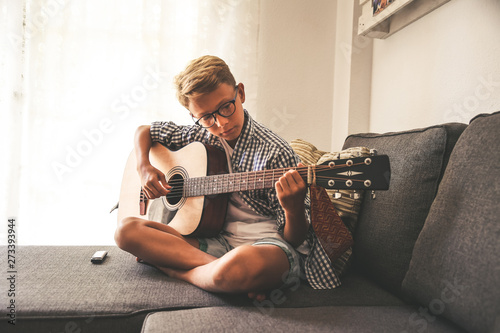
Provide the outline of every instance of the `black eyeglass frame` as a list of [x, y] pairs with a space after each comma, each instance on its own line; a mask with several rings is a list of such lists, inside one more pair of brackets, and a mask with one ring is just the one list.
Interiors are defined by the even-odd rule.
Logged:
[[[238, 86], [235, 87], [236, 91], [235, 96], [233, 100], [227, 102], [222, 105], [215, 111], [211, 113], [209, 113], [197, 119], [192, 115], [191, 115], [193, 120], [195, 123], [195, 125], [205, 128], [209, 128], [213, 126], [214, 126], [217, 121], [216, 114], [220, 115], [221, 117], [228, 118], [232, 116], [235, 113], [236, 109], [235, 103], [237, 98], [238, 92], [239, 91]], [[234, 108], [233, 112], [229, 115], [224, 115], [220, 113], [221, 109], [228, 106], [229, 104], [233, 104]], [[206, 117], [212, 117], [213, 119], [213, 124], [209, 126], [203, 126], [200, 122], [203, 118], [210, 119]]]

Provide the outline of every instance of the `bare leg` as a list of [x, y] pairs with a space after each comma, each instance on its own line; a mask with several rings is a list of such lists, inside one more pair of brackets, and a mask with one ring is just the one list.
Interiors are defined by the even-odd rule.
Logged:
[[218, 259], [200, 250], [197, 239], [182, 236], [174, 229], [164, 224], [137, 218], [124, 218], [119, 224], [115, 234], [115, 241], [120, 248], [134, 255], [155, 266], [168, 275], [188, 282], [205, 290], [215, 292], [239, 293], [244, 292], [251, 298], [260, 301], [265, 300], [265, 291], [280, 287], [283, 283], [283, 277], [289, 270], [288, 256], [278, 247], [273, 245], [241, 246], [235, 249]]
[[210, 263], [216, 258], [200, 250], [197, 239], [184, 237], [174, 229], [165, 224], [132, 217], [123, 219], [118, 225], [115, 235], [115, 241], [120, 248], [136, 256], [153, 265], [160, 267], [171, 267], [179, 269], [190, 269]]
[[262, 301], [265, 296], [264, 292], [279, 287], [283, 284], [283, 278], [289, 269], [289, 264], [287, 256], [279, 247], [272, 245], [263, 245], [249, 246], [241, 246], [229, 252], [221, 258], [212, 261], [204, 265], [185, 270], [168, 267], [158, 267], [168, 275], [188, 282], [205, 290], [213, 292], [242, 293], [243, 292], [248, 293], [249, 297]]

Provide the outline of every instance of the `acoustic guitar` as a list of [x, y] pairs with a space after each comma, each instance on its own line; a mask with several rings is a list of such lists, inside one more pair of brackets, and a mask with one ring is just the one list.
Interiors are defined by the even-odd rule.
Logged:
[[224, 152], [214, 147], [198, 142], [194, 142], [176, 151], [171, 150], [158, 143], [154, 143], [150, 151], [150, 163], [164, 173], [168, 183], [172, 188], [167, 195], [150, 201], [142, 193], [140, 179], [136, 169], [136, 158], [133, 150], [127, 161], [123, 177], [118, 210], [118, 220], [131, 216], [147, 219], [151, 201], [158, 202], [168, 211], [166, 221], [158, 221], [167, 223], [183, 235], [202, 237], [210, 237], [219, 233], [223, 226], [229, 194], [235, 192], [273, 188], [276, 181], [291, 168], [297, 170], [308, 186], [312, 184], [329, 189], [372, 190], [387, 190], [390, 182], [390, 166], [388, 156], [380, 155], [328, 161], [320, 165], [236, 173], [228, 173], [226, 156]]

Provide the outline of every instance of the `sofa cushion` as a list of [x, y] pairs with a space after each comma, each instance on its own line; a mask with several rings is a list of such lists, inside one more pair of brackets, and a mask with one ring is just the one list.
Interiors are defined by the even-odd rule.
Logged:
[[[18, 305], [15, 332], [64, 332], [68, 331], [99, 332], [138, 332], [147, 313], [164, 309], [175, 309], [202, 306], [216, 306], [232, 304], [248, 306], [249, 302], [246, 297], [231, 297], [209, 293], [181, 281], [173, 280], [153, 267], [135, 262], [135, 257], [114, 246], [22, 246], [17, 249], [17, 267], [18, 275], [16, 299]], [[96, 250], [109, 250], [108, 256], [102, 264], [92, 264], [89, 259]]]
[[453, 123], [408, 131], [379, 134], [358, 134], [349, 136], [346, 140], [344, 147], [364, 146], [376, 149], [378, 153], [388, 155], [391, 163], [391, 181], [389, 190], [377, 192], [377, 197], [373, 201], [368, 195], [364, 198], [354, 237], [353, 258], [357, 267], [393, 292], [400, 293], [402, 281], [408, 268], [414, 244], [420, 232], [435, 195], [451, 150], [466, 125]]
[[263, 313], [254, 307], [238, 308], [232, 308], [212, 307], [186, 310], [158, 312], [148, 315], [144, 323], [142, 333], [178, 332], [304, 332], [341, 332], [345, 333], [372, 332], [434, 332], [438, 333], [455, 332], [464, 332], [445, 320], [440, 319], [429, 321], [419, 314], [418, 309], [408, 306], [395, 307], [389, 306], [378, 306], [374, 307], [366, 306], [353, 307], [347, 306], [340, 306], [336, 307], [290, 308], [277, 309], [271, 314]]
[[[6, 327], [18, 333], [31, 332], [121, 332], [138, 332], [147, 313], [154, 311], [174, 310], [198, 307], [235, 306], [251, 306], [266, 312], [278, 308], [340, 305], [383, 306], [398, 306], [404, 304], [402, 300], [391, 294], [362, 275], [351, 273], [344, 277], [342, 287], [329, 290], [314, 290], [304, 282], [299, 281], [288, 290], [281, 292], [280, 290], [272, 291], [268, 299], [262, 302], [252, 301], [245, 295], [214, 294], [204, 291], [185, 282], [172, 279], [151, 266], [137, 263], [133, 256], [114, 246], [19, 246], [16, 252], [16, 260], [18, 275], [16, 282], [16, 326], [9, 325], [5, 319], [0, 322], [0, 332], [5, 332]], [[97, 250], [108, 250], [109, 254], [102, 264], [97, 265], [90, 262], [90, 257]], [[3, 278], [0, 282], [1, 290], [8, 290], [7, 279]], [[7, 253], [7, 248], [2, 246], [0, 252]]]
[[403, 290], [428, 308], [430, 312], [443, 315], [473, 332], [493, 332], [496, 317], [500, 314], [500, 188], [500, 113], [476, 117], [464, 132], [455, 146], [435, 200], [414, 249], [409, 270], [403, 282]]

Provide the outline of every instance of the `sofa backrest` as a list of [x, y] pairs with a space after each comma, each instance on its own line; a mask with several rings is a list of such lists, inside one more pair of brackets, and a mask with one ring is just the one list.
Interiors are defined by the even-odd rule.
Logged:
[[[450, 158], [448, 166], [424, 226], [415, 245], [409, 269], [403, 282], [403, 291], [424, 306], [430, 318], [440, 314], [471, 332], [498, 332], [500, 328], [500, 112], [488, 115], [481, 115], [473, 119], [458, 141]], [[431, 325], [431, 322], [420, 321], [420, 325]]]
[[379, 134], [372, 133], [351, 135], [346, 140], [344, 148], [360, 146], [377, 149], [378, 153], [388, 155], [391, 163], [391, 182], [389, 190], [377, 192], [375, 201], [369, 195], [365, 195], [354, 235], [353, 265], [364, 272], [387, 289], [401, 295], [401, 284], [409, 266], [414, 244], [421, 230], [436, 193], [450, 154], [458, 138], [466, 126], [465, 124], [452, 123], [408, 131]]

